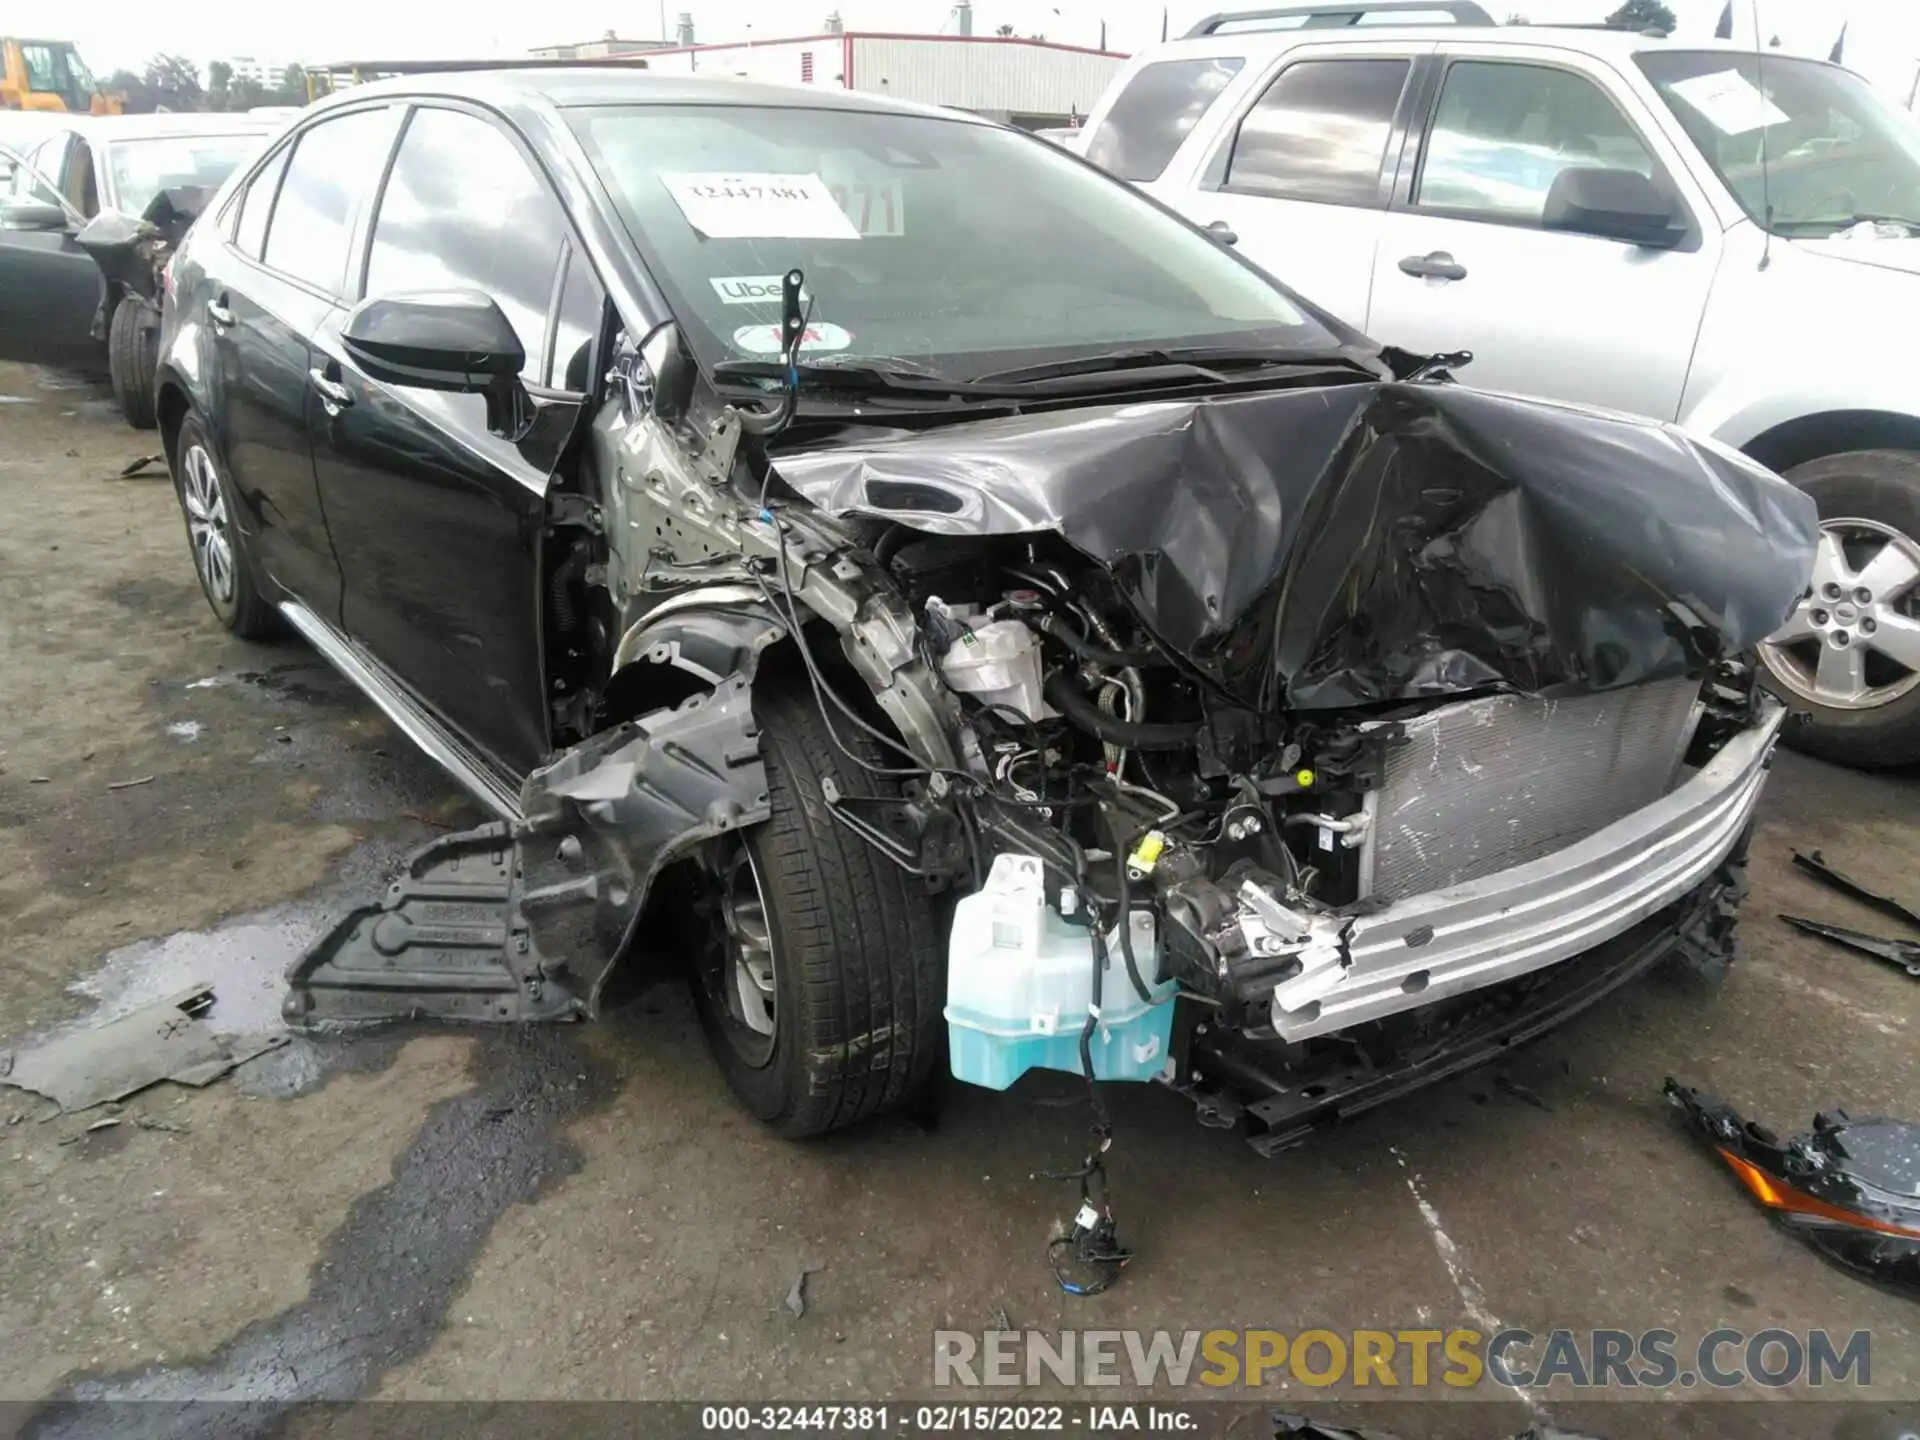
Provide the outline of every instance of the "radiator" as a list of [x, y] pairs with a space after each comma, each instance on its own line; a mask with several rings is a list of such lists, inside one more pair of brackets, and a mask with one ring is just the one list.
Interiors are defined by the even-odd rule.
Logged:
[[1361, 856], [1361, 893], [1393, 900], [1484, 877], [1553, 852], [1660, 798], [1672, 787], [1695, 721], [1700, 682], [1683, 678], [1557, 701], [1501, 694], [1443, 706], [1403, 724], [1405, 739], [1390, 749], [1381, 788], [1370, 797], [1371, 821]]

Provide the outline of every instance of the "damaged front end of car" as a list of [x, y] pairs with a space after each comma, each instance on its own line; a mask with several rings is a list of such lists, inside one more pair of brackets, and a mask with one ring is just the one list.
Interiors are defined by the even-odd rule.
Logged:
[[107, 283], [102, 304], [90, 331], [96, 340], [106, 340], [111, 313], [118, 304], [129, 301], [150, 311], [155, 325], [159, 322], [166, 266], [209, 199], [209, 192], [200, 187], [179, 187], [159, 190], [138, 217], [121, 210], [103, 210], [77, 232], [74, 242], [94, 259]]
[[805, 686], [832, 726], [878, 736], [889, 762], [868, 794], [824, 784], [810, 802], [897, 866], [900, 884], [953, 893], [946, 1008], [956, 1075], [1000, 1087], [1033, 1065], [1173, 1084], [1213, 1123], [1244, 1124], [1261, 1149], [1480, 1060], [1559, 1021], [1675, 949], [1724, 963], [1748, 826], [1782, 716], [1744, 657], [1801, 595], [1817, 536], [1810, 504], [1767, 472], [1671, 428], [1474, 391], [1382, 362], [1239, 393], [1159, 400], [1003, 406], [990, 416], [877, 409], [780, 427], [713, 390], [667, 326], [622, 355], [578, 474], [551, 495], [546, 626], [555, 734], [572, 743], [527, 782], [505, 824], [427, 847], [382, 904], [352, 915], [290, 975], [289, 1015], [310, 1020], [415, 1013], [504, 1020], [590, 1014], [666, 868], [768, 815], [754, 697], [769, 682]]

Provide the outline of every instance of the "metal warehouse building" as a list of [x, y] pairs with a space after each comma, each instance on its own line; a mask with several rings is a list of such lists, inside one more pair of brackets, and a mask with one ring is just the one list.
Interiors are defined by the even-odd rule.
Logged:
[[1087, 112], [1126, 59], [1125, 55], [1031, 39], [993, 36], [941, 36], [849, 31], [759, 42], [698, 45], [646, 50], [644, 59], [655, 73], [733, 76], [777, 83], [834, 87], [960, 109], [1027, 128], [1063, 125]]

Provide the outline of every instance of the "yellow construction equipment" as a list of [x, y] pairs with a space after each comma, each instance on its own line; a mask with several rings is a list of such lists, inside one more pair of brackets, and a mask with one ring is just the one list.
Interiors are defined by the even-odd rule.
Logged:
[[24, 110], [63, 113], [120, 114], [124, 104], [122, 97], [104, 95], [70, 41], [0, 36], [0, 110]]

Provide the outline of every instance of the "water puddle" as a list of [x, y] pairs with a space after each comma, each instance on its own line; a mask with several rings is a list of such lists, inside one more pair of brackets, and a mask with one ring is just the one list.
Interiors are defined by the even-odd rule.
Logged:
[[[212, 927], [136, 942], [110, 952], [98, 968], [69, 985], [69, 992], [95, 1002], [88, 1014], [53, 1028], [37, 1039], [47, 1039], [100, 1025], [197, 984], [212, 984], [216, 1003], [204, 1018], [216, 1033], [279, 1033], [286, 1028], [281, 1016], [285, 971], [354, 906], [379, 894], [413, 845], [396, 841], [369, 842], [350, 854], [327, 885], [309, 897], [233, 918]], [[249, 1092], [284, 1097], [314, 1089], [332, 1066], [339, 1048], [296, 1035], [290, 1044], [239, 1067], [233, 1081]]]

